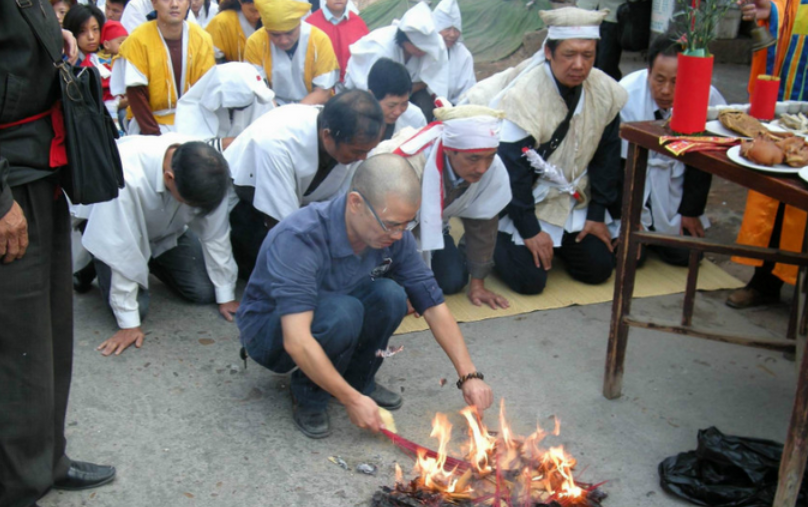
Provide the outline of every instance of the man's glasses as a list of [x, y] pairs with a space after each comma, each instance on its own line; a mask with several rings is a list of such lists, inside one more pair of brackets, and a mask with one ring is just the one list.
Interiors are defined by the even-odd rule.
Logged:
[[362, 199], [384, 232], [391, 234], [400, 233], [407, 231], [412, 231], [417, 225], [417, 221], [411, 221], [404, 223], [384, 223], [379, 216], [370, 202], [362, 193], [355, 189], [351, 190], [357, 193]]

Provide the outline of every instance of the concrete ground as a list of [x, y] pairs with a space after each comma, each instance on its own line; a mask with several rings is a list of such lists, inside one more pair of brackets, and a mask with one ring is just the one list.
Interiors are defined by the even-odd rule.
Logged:
[[[39, 502], [42, 507], [115, 506], [364, 506], [380, 485], [392, 485], [395, 461], [408, 471], [412, 460], [383, 438], [352, 427], [340, 405], [329, 408], [334, 433], [320, 442], [305, 438], [293, 425], [287, 377], [274, 375], [251, 361], [246, 370], [238, 357], [237, 328], [219, 317], [214, 307], [199, 307], [184, 303], [153, 278], [151, 312], [144, 326], [147, 336], [142, 350], [129, 349], [119, 357], [104, 358], [93, 349], [115, 331], [115, 321], [102, 303], [98, 290], [76, 297], [76, 338], [74, 375], [68, 418], [69, 454], [74, 458], [116, 465], [119, 477], [108, 486], [82, 492], [52, 492]], [[551, 427], [550, 416], [561, 418], [561, 436], [547, 442], [562, 445], [579, 461], [583, 481], [606, 481], [607, 507], [685, 505], [660, 489], [656, 465], [666, 457], [695, 448], [698, 429], [716, 426], [725, 433], [784, 440], [795, 389], [795, 364], [775, 353], [636, 329], [630, 334], [622, 398], [609, 402], [601, 394], [611, 304], [554, 310], [461, 325], [479, 370], [484, 372], [498, 399], [505, 398], [509, 420], [517, 433], [528, 434], [538, 422]], [[400, 434], [434, 448], [429, 435], [432, 416], [438, 411], [451, 414], [458, 442], [466, 431], [457, 413], [465, 404], [452, 382], [456, 374], [428, 332], [394, 337], [390, 343], [404, 345], [405, 351], [386, 362], [378, 376], [380, 382], [403, 393], [405, 404], [395, 415]], [[736, 312], [723, 304], [727, 291], [698, 295], [696, 321], [710, 327], [778, 337], [784, 334], [789, 310], [786, 305]], [[745, 191], [716, 180], [707, 212], [714, 224], [710, 236], [732, 241], [740, 221]], [[676, 319], [681, 307], [681, 294], [634, 301], [634, 311], [661, 319]], [[747, 69], [717, 67], [716, 78], [731, 101], [740, 101]], [[359, 474], [352, 469], [364, 461], [380, 467], [376, 477]], [[340, 456], [352, 467], [349, 472], [329, 462], [328, 456]], [[748, 268], [730, 267], [744, 281], [752, 274]], [[498, 426], [493, 410], [485, 418], [494, 429]], [[638, 65], [627, 58], [627, 68]], [[440, 387], [441, 377], [451, 381]]]

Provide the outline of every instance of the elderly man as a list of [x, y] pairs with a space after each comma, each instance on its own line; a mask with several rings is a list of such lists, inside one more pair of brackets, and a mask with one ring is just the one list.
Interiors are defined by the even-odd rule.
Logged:
[[381, 58], [373, 66], [368, 77], [368, 86], [369, 90], [379, 102], [384, 114], [385, 128], [383, 139], [388, 141], [396, 133], [408, 127], [418, 129], [426, 126], [427, 122], [420, 108], [413, 106], [409, 101], [412, 89], [412, 82], [408, 71], [405, 66], [388, 58]]
[[301, 21], [312, 6], [307, 2], [291, 0], [256, 0], [255, 4], [261, 14], [263, 29], [257, 30], [247, 41], [244, 60], [254, 65], [263, 75], [275, 93], [278, 104], [298, 103], [315, 105], [325, 103], [333, 94], [333, 89], [339, 80], [339, 65], [330, 40], [322, 30]]
[[457, 104], [463, 94], [476, 84], [473, 56], [460, 39], [462, 32], [462, 22], [461, 15], [457, 0], [442, 0], [433, 11], [433, 18], [435, 26], [443, 39], [448, 53], [448, 100], [453, 104]]
[[[591, 284], [603, 283], [611, 275], [614, 265], [612, 238], [616, 231], [606, 226], [612, 219], [606, 209], [617, 204], [622, 167], [620, 162], [619, 113], [628, 98], [625, 90], [601, 71], [593, 68], [600, 23], [607, 13], [573, 8], [539, 12], [549, 30], [545, 47], [530, 60], [479, 83], [466, 94], [469, 101], [505, 110], [506, 116], [499, 153], [510, 174], [513, 198], [500, 222], [495, 259], [496, 268], [503, 279], [515, 292], [535, 295], [543, 290], [556, 252], [563, 258], [567, 270], [574, 279]], [[547, 167], [537, 170], [522, 153], [525, 148], [548, 162]]]
[[435, 27], [429, 7], [424, 2], [419, 2], [404, 14], [398, 25], [392, 25], [374, 30], [351, 46], [351, 56], [349, 60], [345, 80], [346, 88], [368, 89], [367, 79], [371, 68], [378, 59], [386, 57], [406, 66], [413, 82], [413, 93], [411, 99], [423, 112], [428, 121], [432, 119], [433, 101], [434, 96], [444, 97], [448, 96], [448, 64], [446, 46]]
[[129, 134], [159, 135], [163, 133], [174, 131], [174, 115], [177, 102], [181, 95], [197, 82], [215, 64], [212, 41], [209, 34], [194, 23], [184, 21], [190, 5], [188, 0], [151, 0], [158, 19], [141, 24], [133, 31], [119, 49], [121, 59], [114, 67], [110, 88], [113, 95], [126, 94], [129, 104], [129, 128]]
[[[492, 308], [507, 307], [509, 302], [503, 297], [485, 288], [484, 281], [492, 269], [500, 213], [511, 200], [508, 172], [497, 154], [503, 112], [479, 106], [448, 107], [435, 108], [436, 123], [414, 135], [406, 131], [378, 147], [377, 153], [391, 152], [405, 157], [415, 169], [422, 181], [422, 203], [417, 234], [420, 248], [425, 253], [439, 286], [445, 294], [459, 293], [470, 281], [468, 297], [475, 306], [486, 304]], [[461, 248], [457, 247], [449, 231], [450, 217], [460, 217], [465, 232]]]
[[102, 294], [116, 318], [120, 331], [97, 347], [104, 356], [121, 353], [132, 344], [139, 348], [145, 339], [141, 324], [149, 305], [149, 273], [153, 274], [186, 299], [198, 304], [218, 303], [221, 315], [231, 322], [238, 306], [235, 296], [237, 272], [230, 245], [227, 200], [229, 173], [225, 159], [210, 145], [173, 133], [158, 137], [129, 136], [118, 142], [127, 185], [115, 200], [78, 209], [76, 215], [88, 219], [81, 243], [95, 258], [95, 265]]
[[[704, 229], [710, 225], [704, 213], [712, 178], [710, 174], [701, 171], [669, 157], [654, 152], [649, 154], [642, 223], [645, 229], [673, 235], [683, 234], [695, 237], [704, 237]], [[682, 47], [663, 35], [654, 40], [648, 52], [648, 67], [630, 74], [621, 80], [620, 84], [628, 93], [628, 101], [620, 113], [621, 122], [644, 121], [669, 118], [671, 112], [677, 73], [677, 56]], [[650, 246], [664, 261], [673, 265], [688, 266], [689, 250], [662, 246]], [[727, 104], [714, 86], [711, 90], [710, 102], [711, 106]], [[626, 157], [628, 146], [627, 141], [622, 141], [622, 158]]]
[[344, 405], [352, 423], [377, 432], [381, 425], [377, 406], [393, 410], [402, 406], [402, 396], [376, 384], [374, 377], [384, 360], [376, 352], [386, 348], [389, 339], [407, 312], [407, 298], [426, 320], [435, 337], [454, 365], [466, 403], [483, 410], [490, 406], [493, 394], [472, 362], [461, 333], [431, 273], [418, 254], [414, 238], [409, 231], [420, 203], [420, 181], [402, 157], [387, 154], [371, 157], [356, 170], [350, 192], [330, 202], [313, 204], [288, 217], [271, 231], [262, 248], [259, 261], [247, 287], [238, 317], [242, 343], [253, 360], [275, 372], [286, 372], [298, 367], [292, 374], [291, 387], [294, 403], [294, 422], [303, 433], [312, 438], [323, 438], [330, 433], [327, 405], [331, 395]]
[[231, 213], [232, 235], [234, 251], [242, 278], [247, 278], [252, 271], [260, 247], [269, 229], [299, 208], [313, 202], [328, 200], [338, 193], [346, 190], [354, 168], [353, 163], [363, 159], [379, 143], [384, 125], [384, 119], [379, 103], [367, 92], [356, 90], [337, 95], [322, 108], [300, 105], [283, 106], [264, 115], [240, 134], [224, 154], [230, 166], [239, 202]]
[[357, 11], [352, 11], [348, 0], [326, 0], [322, 7], [307, 18], [306, 22], [322, 30], [330, 39], [340, 67], [340, 81], [343, 81], [350, 56], [350, 46], [370, 32]]

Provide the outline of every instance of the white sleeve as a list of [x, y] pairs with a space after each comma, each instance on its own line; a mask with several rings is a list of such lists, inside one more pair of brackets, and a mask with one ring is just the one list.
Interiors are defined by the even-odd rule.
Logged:
[[149, 82], [148, 78], [138, 70], [136, 66], [121, 58], [121, 63], [126, 62], [123, 69], [124, 73], [124, 82], [125, 88], [141, 86], [148, 86]]
[[312, 85], [322, 89], [331, 89], [338, 83], [339, 79], [339, 70], [335, 70], [312, 78]]
[[463, 61], [459, 69], [459, 73], [455, 76], [451, 76], [450, 81], [451, 90], [449, 99], [453, 104], [457, 103], [462, 95], [476, 84], [476, 77], [474, 72], [473, 57], [464, 46], [462, 55]]
[[235, 300], [235, 291], [238, 271], [232, 252], [230, 238], [229, 211], [229, 201], [234, 191], [231, 185], [222, 203], [210, 214], [195, 219], [189, 224], [189, 228], [198, 236], [201, 244], [207, 273], [215, 288], [216, 303], [221, 304]]
[[140, 327], [141, 323], [137, 298], [140, 287], [136, 282], [130, 280], [111, 267], [111, 278], [109, 298], [109, 302], [120, 329], [128, 329]]

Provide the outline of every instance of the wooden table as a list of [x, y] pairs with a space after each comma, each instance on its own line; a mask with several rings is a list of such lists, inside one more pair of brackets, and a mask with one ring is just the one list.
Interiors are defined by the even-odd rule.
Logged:
[[[808, 266], [808, 230], [805, 237], [803, 253], [784, 252], [774, 249], [714, 243], [702, 238], [671, 236], [642, 231], [640, 223], [649, 150], [670, 155], [659, 143], [660, 136], [671, 134], [660, 121], [623, 124], [621, 128], [621, 137], [629, 142], [626, 168], [619, 250], [603, 392], [608, 399], [620, 397], [629, 327], [633, 326], [771, 350], [795, 351], [797, 341], [803, 341], [808, 333], [808, 300], [805, 296], [805, 273]], [[795, 264], [801, 266], [786, 339], [777, 340], [751, 336], [728, 335], [720, 331], [692, 326], [692, 320], [700, 256], [704, 251]], [[681, 322], [666, 322], [640, 319], [630, 314], [637, 264], [637, 257], [641, 244], [672, 246], [690, 249], [688, 274]], [[686, 153], [678, 159], [682, 162], [798, 208], [808, 211], [808, 186], [796, 176], [779, 176], [742, 167], [729, 160], [724, 151]], [[796, 503], [808, 455], [808, 354], [800, 354], [797, 391], [780, 468], [778, 489], [773, 507], [793, 507]]]

